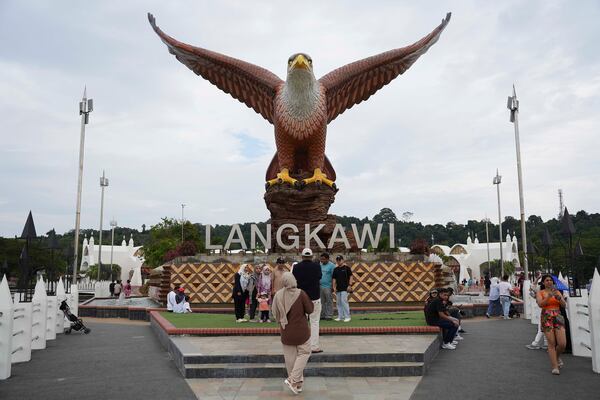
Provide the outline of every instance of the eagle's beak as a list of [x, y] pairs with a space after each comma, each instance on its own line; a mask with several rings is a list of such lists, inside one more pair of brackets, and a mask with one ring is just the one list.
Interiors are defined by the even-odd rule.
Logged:
[[294, 60], [291, 65], [291, 69], [298, 68], [309, 70], [310, 69], [310, 65], [307, 59], [301, 54], [299, 54]]

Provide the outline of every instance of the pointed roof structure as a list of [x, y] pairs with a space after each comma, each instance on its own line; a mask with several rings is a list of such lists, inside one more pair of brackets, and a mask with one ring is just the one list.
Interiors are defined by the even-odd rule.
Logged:
[[552, 239], [547, 226], [546, 225], [542, 238], [542, 242], [543, 246], [549, 248], [553, 243]]
[[576, 230], [573, 223], [571, 215], [569, 213], [567, 208], [565, 207], [562, 219], [561, 220], [562, 227], [561, 229], [561, 233], [566, 236], [572, 235], [576, 233]]
[[53, 229], [49, 232], [48, 239], [48, 249], [52, 250], [56, 250], [60, 249], [60, 245], [56, 236], [55, 230]]
[[30, 211], [25, 224], [23, 231], [21, 235], [21, 239], [32, 239], [36, 237], [38, 237], [37, 236], [33, 219], [32, 214], [32, 212]]

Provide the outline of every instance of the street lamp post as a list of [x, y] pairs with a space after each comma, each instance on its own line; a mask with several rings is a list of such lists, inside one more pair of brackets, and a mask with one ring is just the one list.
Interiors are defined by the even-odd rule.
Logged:
[[77, 272], [78, 250], [79, 242], [80, 220], [81, 203], [82, 183], [84, 153], [85, 131], [85, 125], [89, 123], [89, 113], [93, 111], [93, 99], [87, 99], [86, 88], [84, 88], [84, 92], [82, 100], [79, 104], [79, 110], [81, 117], [80, 145], [79, 154], [79, 161], [78, 184], [76, 210], [76, 220], [74, 244], [74, 251], [72, 275], [72, 283], [77, 284]]
[[109, 185], [109, 181], [105, 176], [104, 170], [101, 178], [100, 176], [101, 198], [100, 223], [99, 243], [98, 262], [98, 276], [97, 280], [100, 281], [100, 276], [102, 264], [102, 243], [103, 221], [103, 215], [104, 193], [104, 189]]
[[486, 233], [486, 239], [487, 255], [487, 259], [488, 273], [490, 276], [491, 279], [491, 273], [490, 256], [489, 237], [489, 232], [488, 225], [490, 221], [489, 218], [488, 219], [486, 215], [485, 221]]
[[496, 185], [497, 189], [498, 211], [499, 229], [500, 251], [501, 276], [502, 277], [504, 276], [503, 253], [502, 229], [501, 209], [500, 196], [499, 186], [501, 182], [501, 178], [502, 178], [499, 174], [497, 169], [497, 173], [493, 180], [493, 184]]
[[513, 84], [513, 95], [508, 97], [507, 107], [510, 111], [510, 121], [514, 123], [516, 149], [518, 182], [520, 205], [521, 229], [521, 240], [523, 252], [524, 270], [526, 280], [529, 280], [528, 266], [527, 245], [526, 222], [525, 218], [524, 201], [522, 175], [520, 145], [518, 120], [519, 106], [519, 102], [517, 99], [515, 88]]
[[113, 257], [114, 239], [114, 235], [115, 229], [117, 226], [117, 221], [113, 219], [110, 221], [111, 231], [111, 253], [110, 262], [111, 280], [114, 280], [113, 273]]
[[183, 244], [184, 238], [184, 210], [185, 204], [181, 204], [182, 213], [181, 224], [181, 241]]

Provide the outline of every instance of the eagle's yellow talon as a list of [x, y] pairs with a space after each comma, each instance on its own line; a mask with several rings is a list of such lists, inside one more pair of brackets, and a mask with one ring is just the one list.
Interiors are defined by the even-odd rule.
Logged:
[[325, 184], [331, 187], [335, 186], [334, 185], [334, 181], [328, 179], [326, 175], [318, 168], [313, 171], [314, 172], [313, 176], [309, 178], [303, 180], [305, 184], [315, 183], [320, 184]]
[[267, 181], [267, 186], [272, 186], [276, 184], [290, 183], [294, 187], [298, 181], [290, 176], [289, 174], [289, 170], [287, 168], [283, 168], [280, 173], [278, 173], [276, 178]]

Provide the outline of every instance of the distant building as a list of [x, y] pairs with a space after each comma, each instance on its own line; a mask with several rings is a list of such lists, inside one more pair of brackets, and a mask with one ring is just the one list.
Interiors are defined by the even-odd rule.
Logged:
[[[443, 245], [434, 245], [430, 248], [432, 253], [449, 257], [449, 259], [445, 264], [457, 270], [459, 283], [464, 279], [478, 279], [482, 276], [481, 271], [481, 267], [487, 266], [488, 256], [488, 247], [487, 243], [480, 243], [476, 234], [474, 242], [469, 234], [466, 244], [456, 244], [451, 247]], [[511, 261], [514, 264], [516, 269], [520, 269], [520, 263], [518, 253], [518, 247], [516, 235], [511, 236], [508, 232], [505, 240], [502, 244], [503, 254], [503, 258], [505, 262]], [[496, 260], [500, 259], [500, 242], [489, 242], [490, 261]]]
[[[130, 271], [139, 270], [141, 273], [141, 267], [144, 262], [142, 246], [134, 246], [134, 242], [131, 235], [128, 244], [123, 236], [122, 244], [113, 246], [113, 264], [118, 264], [121, 268], [121, 275], [119, 279], [126, 281], [130, 275]], [[97, 264], [98, 260], [99, 245], [94, 245], [94, 238], [93, 236], [88, 240], [85, 236], [82, 247], [82, 258], [80, 267], [80, 271], [84, 272], [92, 265]], [[103, 244], [102, 249], [102, 262], [103, 266], [109, 266], [111, 258], [111, 245]]]

